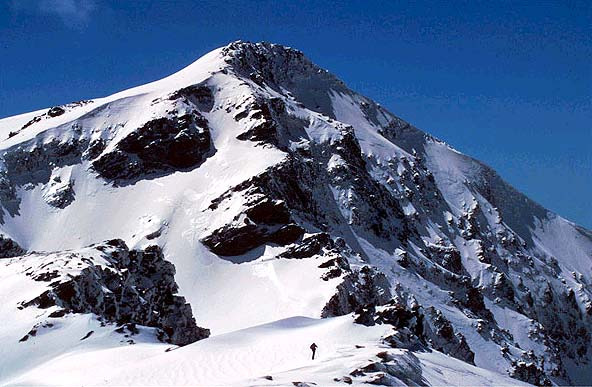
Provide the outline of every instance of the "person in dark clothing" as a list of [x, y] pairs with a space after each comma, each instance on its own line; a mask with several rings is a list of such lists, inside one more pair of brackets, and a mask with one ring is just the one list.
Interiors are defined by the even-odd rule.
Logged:
[[318, 346], [314, 343], [312, 343], [312, 346], [311, 344], [310, 348], [312, 351], [312, 360], [314, 360], [316, 350]]

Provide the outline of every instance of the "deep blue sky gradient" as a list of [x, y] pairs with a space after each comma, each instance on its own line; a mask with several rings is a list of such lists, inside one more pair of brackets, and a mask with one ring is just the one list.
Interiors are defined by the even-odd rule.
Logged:
[[315, 62], [333, 72], [355, 90], [370, 97], [408, 121], [495, 168], [507, 181], [546, 207], [579, 224], [592, 228], [592, 42], [592, 7], [587, 1], [535, 2], [392, 2], [258, 1], [238, 2], [75, 0], [0, 0], [0, 118], [71, 101], [102, 96], [172, 74], [212, 49], [234, 40], [269, 41], [297, 47]]

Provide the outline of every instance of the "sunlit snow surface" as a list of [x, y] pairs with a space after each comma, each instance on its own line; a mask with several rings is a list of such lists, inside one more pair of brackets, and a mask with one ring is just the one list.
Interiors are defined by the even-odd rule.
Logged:
[[[164, 352], [171, 347], [163, 344], [139, 343], [133, 346], [114, 347], [108, 343], [109, 338], [98, 336], [69, 350], [66, 354], [51, 360], [23, 375], [8, 381], [9, 385], [236, 385], [284, 386], [297, 382], [315, 383], [319, 385], [335, 384], [334, 377], [347, 376], [348, 371], [372, 360], [379, 360], [376, 354], [389, 347], [377, 345], [377, 338], [388, 330], [383, 326], [369, 328], [353, 324], [349, 316], [321, 320], [303, 317], [294, 317], [215, 336], [188, 346]], [[425, 369], [424, 382], [433, 385], [453, 385], [466, 386], [489, 385], [527, 385], [514, 380], [467, 364], [436, 352], [415, 353], [418, 364]], [[93, 327], [92, 322], [84, 319], [83, 323], [73, 322], [68, 328], [71, 333], [80, 332]], [[307, 345], [313, 338], [319, 347], [315, 360], [310, 359], [311, 355]], [[405, 350], [395, 350], [394, 354], [408, 356], [409, 352]], [[57, 347], [63, 346], [58, 342], [48, 343]], [[353, 385], [365, 384], [361, 380]]]

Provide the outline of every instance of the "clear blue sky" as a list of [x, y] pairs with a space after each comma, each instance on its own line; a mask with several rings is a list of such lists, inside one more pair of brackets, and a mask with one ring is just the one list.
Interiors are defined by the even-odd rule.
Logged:
[[102, 96], [156, 79], [177, 71], [212, 49], [238, 39], [279, 43], [299, 48], [314, 61], [342, 78], [350, 87], [374, 99], [394, 113], [495, 168], [510, 183], [546, 207], [586, 227], [592, 229], [592, 72], [592, 7], [588, 1], [486, 2], [353, 2], [255, 1], [239, 2], [75, 0], [0, 0], [0, 117], [82, 99]]

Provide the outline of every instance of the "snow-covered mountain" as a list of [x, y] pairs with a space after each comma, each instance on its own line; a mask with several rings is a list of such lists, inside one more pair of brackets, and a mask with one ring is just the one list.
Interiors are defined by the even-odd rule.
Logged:
[[[387, 385], [456, 385], [589, 384], [592, 380], [592, 233], [543, 208], [504, 182], [493, 170], [405, 122], [372, 101], [348, 89], [339, 79], [309, 61], [300, 51], [278, 45], [237, 41], [214, 51], [167, 78], [103, 98], [81, 101], [0, 120], [0, 344], [0, 385], [312, 385], [380, 384]], [[310, 360], [310, 343], [318, 344], [317, 359]]]

